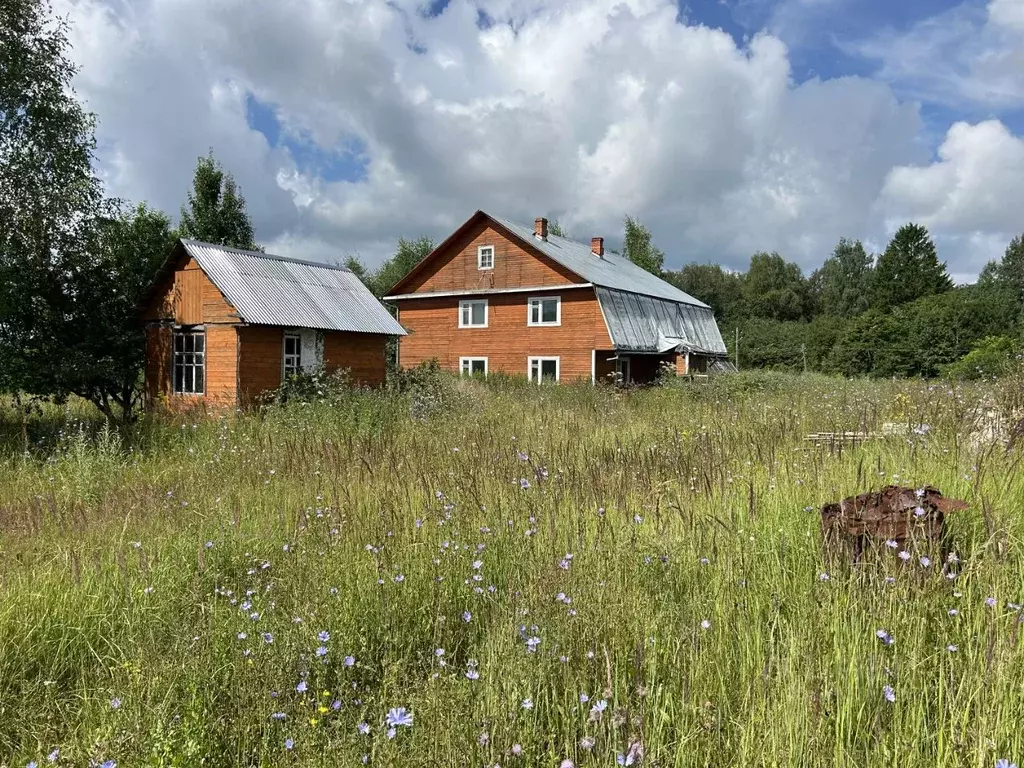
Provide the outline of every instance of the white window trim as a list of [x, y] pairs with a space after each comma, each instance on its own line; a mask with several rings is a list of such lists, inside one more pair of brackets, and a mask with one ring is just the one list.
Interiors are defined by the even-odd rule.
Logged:
[[[464, 300], [459, 302], [458, 328], [487, 328], [489, 321], [489, 303], [487, 299], [473, 299], [471, 300]], [[484, 321], [482, 325], [475, 325], [471, 323], [467, 324], [463, 322], [464, 314], [464, 309], [467, 305], [482, 303], [484, 307]], [[472, 309], [470, 309], [470, 319], [472, 319]]]
[[[460, 376], [468, 375], [472, 375], [472, 361], [483, 361], [484, 365], [484, 377], [487, 377], [489, 370], [489, 365], [488, 358], [484, 356], [468, 356], [464, 357], [460, 357], [459, 368]], [[465, 369], [467, 362], [470, 366], [468, 373]]]
[[[494, 268], [495, 254], [495, 250], [493, 245], [480, 245], [477, 250], [477, 261], [479, 270], [489, 270]], [[490, 250], [490, 266], [483, 266], [483, 252], [488, 249]]]
[[[556, 383], [560, 381], [560, 356], [530, 356], [527, 362], [527, 371], [528, 379], [531, 383], [535, 383], [539, 384], [543, 382], [543, 376], [541, 370], [542, 363], [546, 361], [554, 361], [556, 366], [555, 379]], [[532, 376], [532, 371], [534, 362], [538, 364], [538, 377], [535, 381]]]
[[[561, 325], [561, 296], [534, 296], [528, 298], [527, 307], [527, 325], [530, 327], [555, 327]], [[534, 322], [532, 318], [532, 311], [534, 306], [534, 302], [542, 302], [545, 300], [556, 300], [556, 320], [553, 322], [546, 322], [542, 321]], [[539, 317], [543, 316], [542, 308]]]
[[298, 356], [298, 366], [296, 374], [300, 374], [304, 371], [302, 357], [302, 339], [301, 334], [293, 332], [287, 332], [283, 334], [282, 343], [282, 354], [281, 371], [282, 381], [288, 375], [286, 371], [286, 360], [288, 356], [286, 352], [287, 348], [287, 338], [294, 338], [297, 342]]

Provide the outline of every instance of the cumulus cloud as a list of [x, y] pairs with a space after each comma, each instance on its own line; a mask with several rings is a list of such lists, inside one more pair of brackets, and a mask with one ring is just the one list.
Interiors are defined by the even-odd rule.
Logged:
[[[576, 237], [620, 237], [623, 214], [637, 215], [650, 225], [672, 268], [696, 259], [743, 268], [754, 249], [775, 249], [811, 269], [841, 236], [884, 237], [878, 199], [886, 188], [886, 212], [910, 199], [891, 169], [928, 170], [917, 104], [900, 102], [888, 84], [859, 77], [794, 83], [785, 44], [765, 32], [740, 45], [726, 32], [677, 22], [678, 7], [667, 0], [455, 0], [437, 17], [424, 18], [418, 0], [229, 0], [214, 4], [201, 0], [60, 0], [75, 26], [74, 54], [82, 69], [76, 87], [99, 117], [100, 164], [110, 192], [176, 212], [186, 193], [196, 157], [211, 148], [240, 182], [262, 241], [276, 251], [332, 260], [357, 251], [371, 264], [391, 252], [398, 235], [443, 237], [478, 207], [527, 222], [538, 215], [557, 215]], [[251, 98], [272, 110], [283, 136], [309, 143], [326, 156], [356, 142], [367, 167], [355, 180], [333, 180], [308, 163], [299, 163], [287, 140], [273, 143], [246, 120]], [[1011, 30], [1014, 16], [995, 0], [990, 14]]]
[[953, 267], [960, 275], [968, 275], [979, 270], [989, 259], [998, 257], [1009, 239], [1023, 227], [1016, 203], [1024, 198], [1024, 140], [1015, 136], [999, 121], [991, 120], [972, 125], [961, 121], [953, 125], [939, 149], [937, 161], [923, 166], [905, 166], [893, 168], [886, 181], [881, 202], [889, 217], [890, 228], [907, 219], [915, 220], [962, 245], [964, 257]]

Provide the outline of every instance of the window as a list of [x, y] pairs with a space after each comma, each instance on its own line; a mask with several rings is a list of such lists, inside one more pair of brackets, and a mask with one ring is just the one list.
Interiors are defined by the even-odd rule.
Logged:
[[203, 394], [205, 385], [205, 330], [183, 329], [173, 331], [173, 391], [177, 394]]
[[460, 357], [460, 371], [462, 375], [477, 376], [487, 376], [488, 362], [487, 357], [478, 358]]
[[531, 357], [529, 360], [529, 381], [540, 383], [543, 381], [559, 381], [559, 357]]
[[494, 246], [485, 245], [485, 246], [478, 246], [478, 269], [482, 270], [489, 269], [493, 269], [494, 265]]
[[459, 327], [487, 327], [488, 323], [488, 303], [486, 299], [484, 300], [469, 300], [460, 302]]
[[285, 378], [299, 374], [302, 368], [301, 359], [301, 337], [296, 334], [285, 334], [284, 338], [283, 355], [283, 373]]
[[530, 298], [528, 304], [528, 326], [560, 326], [560, 297], [554, 297], [546, 297]]

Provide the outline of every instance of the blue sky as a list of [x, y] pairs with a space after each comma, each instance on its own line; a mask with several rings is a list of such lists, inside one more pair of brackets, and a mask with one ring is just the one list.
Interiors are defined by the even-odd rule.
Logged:
[[1023, 226], [1015, 200], [1024, 199], [1024, 0], [645, 0], [289, 0], [146, 0], [53, 0], [72, 21], [77, 89], [98, 116], [99, 165], [110, 194], [176, 212], [184, 199], [196, 158], [210, 150], [237, 179], [247, 199], [259, 239], [273, 252], [316, 259], [358, 254], [371, 265], [390, 255], [399, 236], [442, 239], [478, 208], [527, 223], [540, 214], [555, 217], [581, 240], [600, 235], [614, 248], [627, 213], [648, 224], [672, 269], [694, 260], [743, 269], [756, 250], [776, 250], [810, 272], [842, 237], [859, 238], [877, 252], [900, 224], [913, 220], [930, 228], [956, 279], [969, 281]]

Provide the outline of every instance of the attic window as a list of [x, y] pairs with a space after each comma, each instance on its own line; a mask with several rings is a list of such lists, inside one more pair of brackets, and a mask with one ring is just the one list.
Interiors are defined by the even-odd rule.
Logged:
[[490, 245], [478, 246], [478, 269], [482, 270], [493, 269], [494, 265], [494, 247]]

